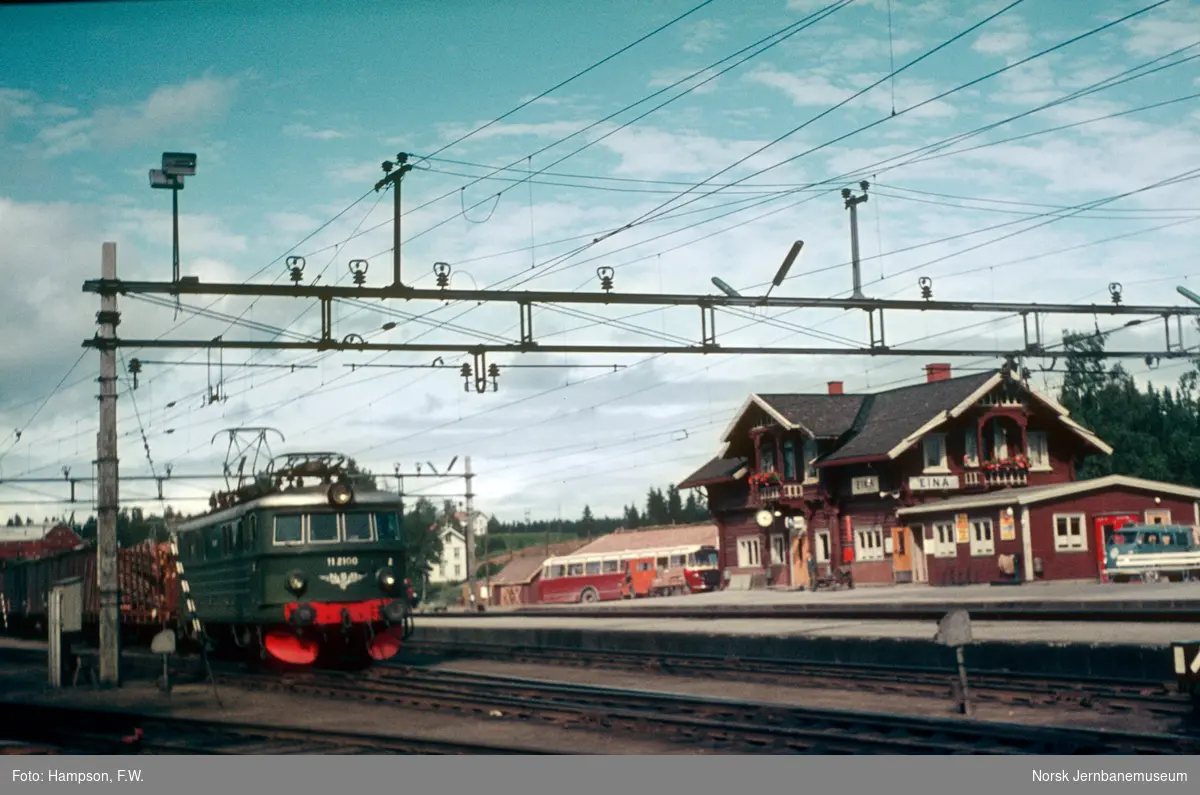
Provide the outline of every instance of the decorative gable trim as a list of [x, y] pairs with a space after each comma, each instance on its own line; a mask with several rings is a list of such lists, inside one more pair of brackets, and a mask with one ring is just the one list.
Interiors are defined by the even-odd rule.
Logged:
[[[748, 409], [753, 405], [760, 408], [786, 430], [800, 430], [808, 436], [813, 437], [813, 433], [801, 424], [792, 423], [765, 400], [757, 394], [751, 394], [736, 413], [731, 422], [720, 438], [727, 444], [731, 441], [733, 432], [744, 417]], [[723, 458], [726, 451], [723, 447], [721, 456]]]

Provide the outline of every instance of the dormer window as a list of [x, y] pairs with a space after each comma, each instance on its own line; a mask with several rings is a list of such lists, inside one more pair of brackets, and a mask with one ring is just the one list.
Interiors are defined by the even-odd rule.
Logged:
[[924, 472], [949, 472], [946, 450], [946, 439], [945, 434], [927, 434], [923, 440]]
[[964, 447], [963, 464], [967, 467], [975, 467], [979, 465], [978, 437], [975, 428], [967, 428], [964, 433]]
[[814, 464], [819, 455], [817, 443], [815, 439], [805, 439], [803, 445], [804, 475], [804, 483], [817, 483], [819, 480], [819, 473]]
[[1034, 471], [1051, 471], [1051, 466], [1049, 456], [1047, 437], [1046, 432], [1030, 431], [1027, 436], [1030, 469]]
[[795, 444], [794, 439], [785, 439], [782, 446], [783, 456], [784, 481], [795, 481], [797, 474], [797, 462]]
[[775, 444], [773, 439], [767, 438], [763, 438], [760, 443], [759, 454], [759, 471], [764, 473], [769, 472], [774, 472], [776, 468]]

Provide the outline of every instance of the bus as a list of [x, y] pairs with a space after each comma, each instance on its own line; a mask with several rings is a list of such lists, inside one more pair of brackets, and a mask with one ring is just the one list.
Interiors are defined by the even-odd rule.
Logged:
[[549, 558], [544, 562], [537, 589], [537, 601], [545, 603], [583, 603], [700, 592], [715, 590], [720, 584], [717, 549], [709, 544], [655, 549], [640, 549], [598, 554], [578, 554]]
[[1174, 581], [1200, 579], [1200, 528], [1181, 525], [1127, 525], [1113, 532], [1106, 546], [1105, 575], [1113, 582], [1126, 582], [1135, 579], [1145, 582], [1155, 582], [1165, 578]]

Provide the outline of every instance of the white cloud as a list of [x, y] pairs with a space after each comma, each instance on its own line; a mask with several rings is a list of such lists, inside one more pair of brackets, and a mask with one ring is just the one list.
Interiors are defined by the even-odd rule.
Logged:
[[698, 20], [687, 25], [684, 32], [685, 38], [683, 49], [688, 52], [697, 53], [705, 52], [710, 46], [724, 40], [726, 27], [725, 23], [714, 20]]
[[193, 128], [218, 121], [229, 109], [239, 82], [238, 78], [205, 76], [179, 85], [165, 85], [154, 90], [144, 101], [128, 106], [108, 106], [97, 109], [90, 115], [42, 128], [37, 135], [47, 157], [55, 157], [95, 147], [107, 149], [121, 148], [139, 143], [181, 128]]
[[[813, 70], [795, 73], [779, 71], [767, 66], [748, 74], [745, 79], [782, 91], [797, 107], [833, 107], [879, 79], [879, 75], [851, 74], [840, 80]], [[901, 110], [925, 101], [941, 92], [927, 81], [900, 77], [895, 82], [896, 109]], [[891, 86], [887, 81], [848, 103], [847, 108], [868, 108], [880, 114], [889, 114], [892, 108]], [[906, 119], [951, 117], [957, 114], [956, 106], [945, 100], [936, 100], [904, 115]]]
[[285, 135], [305, 138], [317, 140], [332, 140], [341, 139], [347, 137], [347, 133], [338, 130], [330, 129], [315, 129], [307, 125], [298, 123], [285, 126], [282, 131]]

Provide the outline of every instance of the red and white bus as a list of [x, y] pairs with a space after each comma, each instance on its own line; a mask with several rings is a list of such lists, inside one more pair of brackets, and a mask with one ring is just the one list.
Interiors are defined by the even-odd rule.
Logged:
[[599, 554], [572, 555], [549, 558], [544, 562], [537, 589], [537, 601], [545, 603], [590, 602], [715, 590], [720, 582], [717, 549], [709, 544], [655, 549], [639, 549]]

